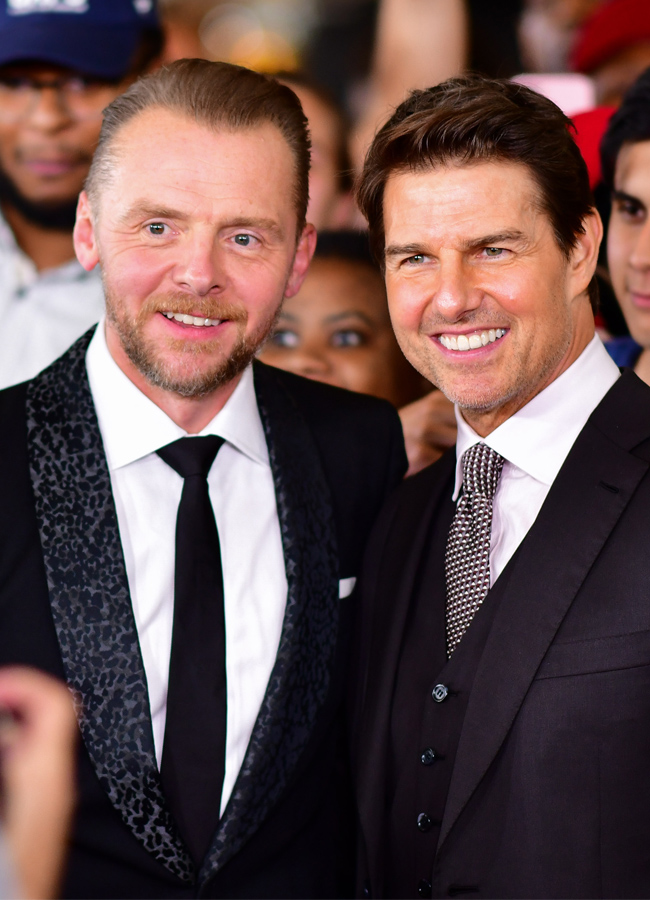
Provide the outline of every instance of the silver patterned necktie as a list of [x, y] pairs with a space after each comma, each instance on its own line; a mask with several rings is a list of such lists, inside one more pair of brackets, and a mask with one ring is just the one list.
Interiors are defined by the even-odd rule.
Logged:
[[448, 535], [445, 566], [447, 593], [447, 654], [451, 656], [488, 592], [490, 585], [490, 573], [489, 558], [494, 497], [505, 459], [481, 441], [468, 449], [462, 456], [463, 476], [463, 491]]

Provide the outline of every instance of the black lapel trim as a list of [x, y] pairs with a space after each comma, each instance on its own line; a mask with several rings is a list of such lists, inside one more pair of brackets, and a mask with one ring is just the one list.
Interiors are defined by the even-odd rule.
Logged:
[[280, 373], [270, 368], [254, 364], [255, 387], [269, 451], [284, 550], [288, 587], [287, 605], [277, 657], [241, 769], [200, 876], [202, 884], [231, 859], [260, 826], [282, 794], [312, 734], [318, 716], [328, 694], [337, 641], [339, 616], [338, 583], [338, 556], [331, 498], [312, 434], [283, 383]]
[[111, 486], [96, 415], [86, 375], [85, 356], [93, 328], [64, 355], [27, 386], [28, 445], [37, 516], [53, 615], [67, 679], [81, 700], [80, 726], [83, 738], [100, 781], [115, 808], [141, 844], [172, 873], [187, 882], [194, 880], [194, 866], [177, 833], [163, 796], [155, 756], [146, 681], [130, 599]]
[[533, 527], [522, 544], [484, 650], [471, 693], [459, 745], [439, 841], [440, 847], [499, 751], [545, 655], [584, 580], [648, 468], [648, 463], [627, 451], [650, 435], [650, 389], [637, 386], [624, 376], [613, 387], [583, 429], [555, 481]]

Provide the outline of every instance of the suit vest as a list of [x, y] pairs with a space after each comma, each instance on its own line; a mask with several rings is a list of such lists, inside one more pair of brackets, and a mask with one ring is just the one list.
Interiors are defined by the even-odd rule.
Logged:
[[428, 541], [429, 552], [423, 555], [411, 600], [400, 656], [391, 716], [389, 786], [385, 897], [431, 897], [432, 874], [449, 786], [470, 692], [487, 638], [511, 569], [509, 564], [488, 594], [451, 658], [447, 660], [445, 620], [446, 616], [445, 553], [448, 531], [456, 509], [448, 491], [434, 515]]

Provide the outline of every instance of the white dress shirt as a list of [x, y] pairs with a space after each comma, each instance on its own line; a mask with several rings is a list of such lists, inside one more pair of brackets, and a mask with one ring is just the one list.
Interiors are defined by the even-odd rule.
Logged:
[[[249, 366], [226, 404], [200, 435], [219, 435], [225, 439], [208, 476], [209, 492], [219, 532], [223, 570], [226, 638], [227, 712], [226, 760], [222, 804], [223, 812], [240, 769], [276, 657], [286, 604], [287, 588], [282, 541], [266, 441], [256, 401], [252, 370]], [[187, 434], [133, 384], [112, 359], [106, 343], [103, 319], [88, 348], [86, 365], [110, 474], [134, 615], [147, 681], [157, 761], [160, 767], [164, 737], [173, 616], [176, 518], [184, 480], [154, 452]]]
[[453, 499], [458, 500], [463, 479], [461, 458], [464, 452], [476, 443], [482, 441], [506, 459], [494, 499], [490, 557], [490, 582], [492, 586], [533, 524], [552, 485], [570, 450], [591, 414], [621, 374], [608, 354], [599, 338], [595, 336], [576, 361], [555, 380], [523, 407], [483, 439], [470, 427], [456, 406], [456, 416], [458, 427], [455, 489]]
[[104, 297], [99, 268], [87, 273], [76, 259], [60, 266], [39, 272], [32, 261], [17, 245], [13, 233], [4, 219], [0, 215], [0, 319], [4, 323], [0, 335], [0, 389], [32, 378], [64, 352], [69, 346], [104, 314]]

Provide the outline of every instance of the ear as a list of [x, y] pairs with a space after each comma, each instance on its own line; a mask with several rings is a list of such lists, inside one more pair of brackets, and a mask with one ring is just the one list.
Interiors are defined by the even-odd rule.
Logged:
[[99, 261], [99, 255], [95, 233], [95, 227], [90, 203], [86, 192], [82, 191], [79, 197], [73, 236], [74, 247], [78, 260], [86, 271], [92, 270]]
[[571, 295], [574, 299], [583, 294], [587, 289], [596, 269], [600, 245], [603, 237], [603, 225], [599, 214], [595, 209], [583, 219], [584, 234], [578, 235], [576, 245], [571, 252], [570, 263]]
[[284, 297], [292, 297], [296, 295], [301, 287], [307, 272], [316, 247], [317, 237], [315, 227], [308, 223], [303, 230], [298, 243], [291, 270], [284, 293]]

